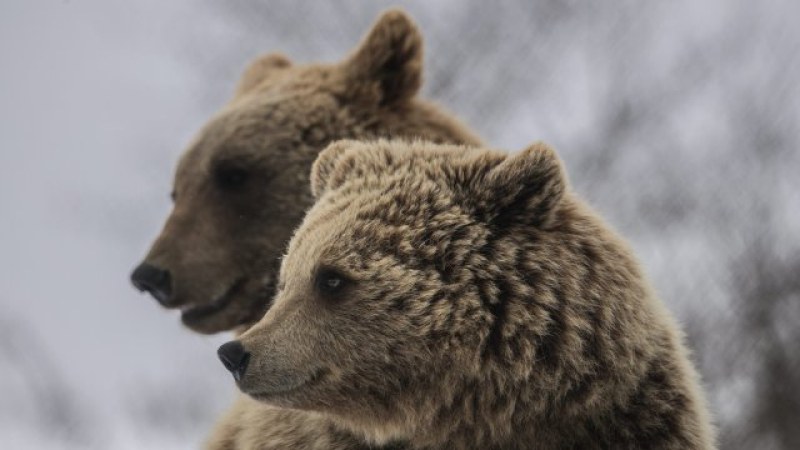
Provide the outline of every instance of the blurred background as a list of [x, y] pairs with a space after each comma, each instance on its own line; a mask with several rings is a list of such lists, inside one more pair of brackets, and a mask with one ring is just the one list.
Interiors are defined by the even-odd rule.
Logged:
[[398, 3], [416, 18], [426, 38], [425, 94], [455, 112], [494, 147], [515, 151], [537, 139], [552, 143], [562, 154], [575, 189], [631, 241], [662, 298], [684, 326], [709, 397], [724, 449], [800, 449], [800, 96], [800, 2], [786, 1], [485, 1], [192, 1], [10, 0], [0, 5], [0, 446], [4, 448], [196, 448], [234, 394], [234, 386], [215, 356], [216, 347], [229, 336], [201, 337], [183, 328], [176, 313], [166, 312], [130, 287], [127, 277], [161, 227], [170, 208], [169, 193], [174, 163], [191, 137], [228, 98], [244, 65], [260, 53], [280, 50], [299, 62], [340, 60], [355, 45], [381, 10]]

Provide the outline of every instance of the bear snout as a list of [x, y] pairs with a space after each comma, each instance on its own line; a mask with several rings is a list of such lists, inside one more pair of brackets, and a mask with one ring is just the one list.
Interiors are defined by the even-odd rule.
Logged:
[[142, 262], [131, 274], [131, 280], [134, 286], [140, 291], [149, 293], [162, 305], [166, 307], [171, 306], [170, 302], [172, 291], [170, 272], [152, 265], [146, 262]]
[[220, 346], [217, 352], [219, 358], [226, 369], [232, 373], [234, 378], [237, 382], [242, 379], [249, 363], [250, 353], [246, 351], [243, 345], [238, 341], [231, 341]]

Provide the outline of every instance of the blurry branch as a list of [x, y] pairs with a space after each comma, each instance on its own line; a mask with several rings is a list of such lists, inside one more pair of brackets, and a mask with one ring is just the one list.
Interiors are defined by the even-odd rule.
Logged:
[[797, 425], [797, 420], [800, 416], [800, 352], [796, 351], [800, 338], [800, 280], [800, 256], [796, 253], [785, 259], [776, 256], [775, 246], [768, 237], [759, 237], [748, 246], [733, 268], [733, 278], [735, 285], [735, 306], [739, 313], [741, 339], [735, 343], [735, 352], [750, 355], [748, 359], [741, 358], [734, 370], [747, 370], [753, 373], [755, 391], [753, 397], [753, 405], [747, 407], [741, 423], [728, 424], [725, 435], [728, 448], [769, 448], [770, 444], [786, 449], [800, 448], [800, 429]]
[[43, 436], [47, 436], [59, 441], [67, 441], [76, 443], [87, 442], [89, 434], [85, 417], [70, 393], [70, 389], [63, 381], [40, 341], [28, 327], [15, 320], [0, 317], [0, 361], [8, 373], [16, 370], [24, 382], [30, 398], [29, 402], [34, 412], [34, 426], [40, 430]]
[[215, 397], [208, 393], [219, 386], [209, 386], [197, 383], [190, 373], [185, 373], [175, 382], [167, 384], [149, 385], [137, 385], [135, 389], [126, 400], [128, 414], [141, 433], [146, 434], [159, 434], [184, 438], [198, 434], [205, 436], [208, 434], [208, 424], [213, 423], [220, 406], [215, 401]]

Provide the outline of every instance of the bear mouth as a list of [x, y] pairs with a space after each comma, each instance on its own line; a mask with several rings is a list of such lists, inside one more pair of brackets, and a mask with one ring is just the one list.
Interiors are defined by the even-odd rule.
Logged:
[[264, 390], [252, 392], [244, 391], [249, 396], [259, 401], [263, 401], [267, 402], [281, 398], [284, 398], [300, 390], [309, 388], [317, 384], [330, 373], [330, 370], [324, 368], [320, 368], [313, 371], [310, 375], [299, 380], [287, 386], [284, 386], [277, 389], [269, 390]]
[[201, 321], [226, 309], [231, 303], [243, 290], [246, 284], [246, 278], [239, 278], [221, 295], [209, 303], [195, 306], [187, 305], [187, 307], [181, 309], [181, 315], [182, 321], [188, 325]]

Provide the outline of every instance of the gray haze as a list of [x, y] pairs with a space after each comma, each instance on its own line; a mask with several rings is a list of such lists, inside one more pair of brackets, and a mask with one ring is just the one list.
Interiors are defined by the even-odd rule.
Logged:
[[[800, 3], [791, 1], [512, 1], [416, 1], [400, 3], [417, 19], [426, 38], [426, 94], [458, 114], [492, 146], [515, 152], [536, 139], [552, 143], [564, 157], [574, 188], [591, 202], [633, 245], [662, 298], [684, 325], [719, 425], [722, 448], [800, 449], [800, 351], [800, 155]], [[0, 319], [0, 448], [196, 448], [234, 393], [234, 385], [216, 359], [215, 349], [227, 336], [202, 337], [182, 328], [178, 318], [130, 288], [127, 276], [156, 235], [170, 208], [168, 196], [174, 162], [195, 131], [225, 102], [243, 66], [259, 53], [280, 50], [297, 61], [334, 61], [344, 56], [389, 2], [191, 1], [11, 0], [0, 7]]]

